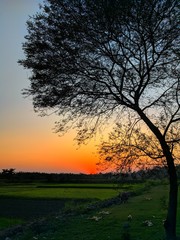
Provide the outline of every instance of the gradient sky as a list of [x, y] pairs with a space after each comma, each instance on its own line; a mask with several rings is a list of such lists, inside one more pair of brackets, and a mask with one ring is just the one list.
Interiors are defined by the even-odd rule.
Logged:
[[54, 116], [43, 118], [34, 113], [32, 104], [30, 99], [24, 99], [21, 93], [22, 89], [27, 87], [29, 83], [28, 78], [30, 73], [17, 64], [18, 59], [24, 58], [22, 47], [22, 43], [26, 34], [26, 23], [28, 16], [34, 14], [38, 9], [38, 4], [43, 1], [37, 0], [0, 0], [0, 87], [0, 171], [4, 168], [14, 168], [18, 171], [60, 172], [93, 173], [97, 170], [95, 164], [98, 160], [97, 154], [95, 154], [97, 142], [94, 140], [88, 145], [77, 148], [77, 144], [73, 140], [76, 134], [72, 131], [61, 137], [53, 132], [54, 122], [58, 119]]

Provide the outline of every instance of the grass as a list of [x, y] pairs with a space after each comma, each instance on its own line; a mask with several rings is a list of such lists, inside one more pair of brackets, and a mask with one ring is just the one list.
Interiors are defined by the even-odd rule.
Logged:
[[[50, 185], [19, 185], [1, 186], [0, 189], [0, 197], [20, 198], [43, 199], [63, 199], [61, 198], [68, 199], [66, 198], [73, 199], [82, 199], [86, 198], [91, 199], [89, 198], [105, 199], [113, 197], [113, 196], [117, 195], [117, 193], [116, 189], [112, 184], [110, 185], [98, 185], [94, 184], [90, 185], [81, 185], [83, 184], [75, 185], [77, 184], [69, 185], [64, 184], [58, 185], [52, 185], [48, 184]], [[101, 189], [102, 191], [99, 190]]]
[[[127, 204], [115, 205], [108, 208], [89, 212], [83, 212], [83, 208], [88, 202], [74, 202], [73, 199], [77, 199], [83, 197], [88, 201], [94, 198], [105, 199], [117, 195], [117, 190], [114, 190], [109, 184], [106, 188], [103, 184], [100, 190], [98, 186], [92, 185], [86, 188], [85, 185], [80, 186], [80, 190], [72, 185], [66, 189], [64, 185], [60, 185], [59, 189], [56, 184], [54, 189], [52, 184], [47, 188], [36, 188], [37, 185], [32, 186], [31, 185], [27, 191], [24, 190], [25, 186], [19, 186], [10, 194], [11, 185], [6, 191], [4, 188], [4, 196], [13, 197], [22, 197], [22, 201], [25, 196], [29, 198], [35, 197], [45, 199], [48, 195], [48, 198], [58, 192], [57, 197], [64, 198], [68, 196], [70, 201], [65, 203], [65, 210], [76, 210], [74, 215], [70, 213], [62, 214], [57, 212], [54, 217], [50, 216], [42, 225], [37, 223], [36, 227], [25, 231], [23, 235], [13, 238], [13, 240], [26, 240], [35, 239], [42, 240], [46, 239], [51, 240], [61, 240], [65, 239], [70, 240], [118, 240], [149, 240], [153, 238], [155, 240], [162, 240], [164, 233], [163, 224], [166, 214], [166, 210], [168, 189], [168, 185], [159, 185], [152, 183], [145, 183], [140, 185], [136, 184], [124, 184], [119, 191], [130, 191], [134, 190], [140, 194], [134, 197], [131, 197]], [[178, 221], [177, 230], [179, 236], [180, 234], [180, 215], [178, 215]], [[153, 225], [149, 227], [142, 223], [147, 220], [151, 221]], [[128, 221], [128, 215], [132, 215], [132, 220]], [[19, 194], [16, 192], [19, 188]], [[3, 192], [1, 187], [0, 191]]]
[[[167, 196], [167, 186], [156, 186], [149, 191], [135, 197], [131, 198], [127, 204], [117, 205], [104, 209], [84, 214], [72, 215], [67, 216], [61, 215], [58, 216], [46, 224], [48, 225], [47, 229], [38, 234], [37, 231], [28, 232], [24, 236], [16, 238], [15, 240], [22, 240], [33, 239], [33, 237], [39, 240], [48, 239], [61, 240], [65, 239], [69, 240], [73, 239], [74, 240], [111, 240], [127, 240], [127, 232], [129, 232], [130, 240], [148, 240], [152, 239], [152, 235], [154, 240], [161, 240], [164, 233], [162, 220], [165, 218], [166, 212], [162, 204], [161, 197], [163, 196]], [[151, 220], [154, 225], [150, 227], [142, 225], [145, 220]], [[132, 216], [132, 221], [128, 221], [128, 216], [130, 213]], [[100, 221], [95, 221], [94, 216], [98, 217]]]
[[30, 220], [41, 217], [46, 216], [60, 212], [62, 208], [71, 209], [76, 209], [76, 211], [84, 206], [88, 202], [106, 199], [117, 195], [116, 187], [112, 184], [47, 184], [41, 184], [37, 183], [29, 184], [4, 184], [0, 183], [0, 210], [1, 214], [0, 229], [15, 225], [22, 221], [26, 220]]
[[95, 198], [101, 200], [110, 198], [115, 196], [119, 193], [125, 191], [133, 191], [138, 192], [145, 188], [146, 185], [142, 183], [134, 184], [124, 184], [120, 185], [112, 184], [47, 184], [35, 184], [17, 185], [19, 184], [1, 185], [0, 188], [0, 198], [12, 198], [45, 199], [93, 199]]
[[11, 226], [21, 224], [25, 222], [21, 219], [2, 217], [0, 217], [0, 230], [11, 227]]

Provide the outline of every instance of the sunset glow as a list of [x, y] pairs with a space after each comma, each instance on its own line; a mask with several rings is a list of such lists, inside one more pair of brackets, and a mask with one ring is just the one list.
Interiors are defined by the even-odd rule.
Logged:
[[57, 134], [53, 133], [48, 123], [48, 119], [43, 118], [39, 118], [36, 123], [29, 129], [24, 126], [20, 126], [13, 131], [10, 126], [9, 131], [3, 132], [3, 136], [0, 143], [2, 148], [0, 156], [1, 160], [0, 164], [0, 168], [15, 168], [19, 171], [29, 171], [52, 172], [70, 172], [95, 173], [96, 171], [97, 154], [95, 154], [96, 150], [96, 146], [93, 146], [93, 141], [89, 144], [84, 146], [78, 147], [74, 140], [75, 132], [70, 132], [63, 136], [64, 137], [59, 137]]
[[26, 25], [29, 15], [32, 15], [38, 11], [38, 4], [44, 2], [41, 0], [0, 0], [0, 19], [1, 37], [0, 42], [1, 46], [0, 83], [0, 113], [1, 117], [0, 122], [0, 170], [4, 168], [14, 168], [18, 171], [60, 172], [91, 173], [96, 173], [96, 163], [98, 159], [96, 152], [97, 141], [93, 140], [90, 144], [80, 147], [73, 141], [76, 134], [72, 131], [59, 138], [53, 131], [54, 123], [57, 119], [53, 115], [49, 117], [43, 118], [39, 117], [33, 110], [31, 99], [24, 99], [21, 94], [21, 90], [29, 85], [28, 78], [31, 74], [17, 64], [18, 59], [23, 58], [22, 43], [26, 34]]

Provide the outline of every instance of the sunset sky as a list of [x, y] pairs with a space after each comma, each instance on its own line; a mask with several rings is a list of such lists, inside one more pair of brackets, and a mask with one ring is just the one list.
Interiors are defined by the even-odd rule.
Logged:
[[58, 117], [52, 116], [43, 118], [34, 113], [32, 103], [30, 99], [24, 99], [21, 93], [22, 89], [27, 87], [29, 83], [28, 78], [30, 73], [17, 64], [18, 59], [24, 58], [22, 47], [22, 43], [26, 34], [26, 23], [28, 16], [34, 14], [38, 9], [38, 4], [43, 1], [37, 0], [0, 0], [0, 46], [1, 50], [0, 61], [0, 171], [4, 168], [14, 168], [18, 171], [60, 172], [93, 173], [97, 170], [95, 163], [99, 160], [96, 151], [97, 140], [94, 139], [90, 144], [78, 148], [74, 141], [75, 133], [72, 131], [61, 137], [53, 132], [54, 123]]

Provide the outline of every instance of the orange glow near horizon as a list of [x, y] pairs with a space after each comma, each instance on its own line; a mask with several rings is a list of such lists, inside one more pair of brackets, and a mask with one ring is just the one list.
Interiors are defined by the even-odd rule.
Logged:
[[[23, 129], [23, 125], [21, 128], [17, 128], [15, 132], [12, 134], [11, 130], [4, 132], [3, 142], [1, 138], [0, 141], [1, 148], [0, 157], [0, 169], [7, 168], [14, 168], [18, 171], [22, 171], [53, 172], [60, 172], [83, 173], [91, 174], [97, 172], [96, 165], [98, 161], [98, 157], [96, 153], [96, 147], [93, 139], [89, 144], [78, 147], [75, 141], [73, 140], [75, 136], [75, 132], [72, 131], [66, 134], [62, 137], [60, 137], [56, 134], [52, 133], [51, 129], [48, 129], [49, 126], [44, 126], [40, 125], [39, 130], [35, 124], [33, 129], [33, 126], [28, 130]], [[36, 122], [44, 124], [48, 119], [44, 120], [40, 117]]]

